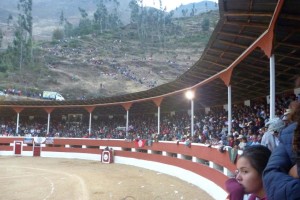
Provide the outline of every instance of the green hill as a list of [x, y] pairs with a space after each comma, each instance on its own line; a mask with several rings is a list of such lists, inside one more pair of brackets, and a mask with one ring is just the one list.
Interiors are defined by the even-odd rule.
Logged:
[[[30, 92], [38, 93], [44, 90], [50, 90], [59, 92], [68, 99], [93, 98], [118, 95], [146, 90], [171, 81], [175, 79], [191, 67], [200, 57], [216, 24], [219, 17], [217, 11], [211, 11], [191, 17], [181, 18], [173, 18], [171, 25], [164, 27], [166, 31], [163, 35], [160, 34], [146, 33], [143, 39], [137, 34], [136, 27], [131, 24], [124, 26], [119, 31], [106, 31], [100, 34], [93, 33], [85, 35], [66, 37], [60, 40], [46, 41], [41, 40], [35, 43], [33, 52], [34, 58], [34, 66], [29, 66], [19, 69], [16, 67], [12, 70], [2, 70], [0, 65], [0, 88], [15, 88], [23, 91], [23, 95]], [[203, 30], [204, 20], [208, 21], [208, 30]], [[148, 32], [152, 29], [148, 27]]]

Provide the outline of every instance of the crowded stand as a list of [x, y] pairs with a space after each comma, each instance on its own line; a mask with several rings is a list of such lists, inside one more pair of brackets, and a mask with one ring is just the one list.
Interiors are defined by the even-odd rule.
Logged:
[[[55, 118], [51, 119], [49, 134], [47, 134], [47, 118], [20, 116], [19, 131], [17, 135], [16, 130], [16, 121], [14, 116], [7, 118], [2, 117], [0, 122], [1, 126], [1, 136], [25, 136], [83, 138], [94, 138], [125, 139], [130, 140], [141, 139], [145, 139], [153, 141], [177, 141], [189, 143], [203, 143], [209, 145], [221, 145], [230, 146], [242, 150], [247, 146], [261, 143], [264, 133], [268, 130], [267, 126], [270, 125], [269, 120], [269, 108], [265, 97], [260, 99], [252, 100], [250, 106], [244, 105], [234, 105], [232, 109], [232, 129], [228, 134], [227, 117], [227, 111], [221, 107], [211, 108], [209, 112], [205, 113], [204, 110], [195, 110], [195, 114], [194, 134], [190, 134], [190, 116], [187, 112], [161, 113], [160, 134], [158, 134], [157, 127], [157, 118], [152, 114], [147, 114], [141, 115], [131, 114], [129, 120], [128, 133], [126, 136], [126, 118], [123, 116], [99, 116], [92, 121], [91, 131], [89, 133], [89, 118], [81, 115], [75, 115], [71, 114], [61, 120]], [[288, 123], [284, 116], [290, 103], [298, 98], [293, 94], [281, 94], [276, 97], [276, 117], [282, 119], [287, 125]]]

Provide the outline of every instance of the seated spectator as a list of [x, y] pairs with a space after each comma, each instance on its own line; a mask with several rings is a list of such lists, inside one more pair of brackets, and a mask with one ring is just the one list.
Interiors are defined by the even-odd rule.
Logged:
[[253, 140], [251, 141], [250, 142], [250, 146], [256, 145], [260, 145], [259, 138], [258, 140], [258, 135], [257, 134], [253, 134], [251, 139]]
[[240, 141], [238, 138], [240, 136], [237, 134], [238, 135], [234, 135], [234, 148], [238, 149], [238, 148]]
[[237, 138], [241, 141], [240, 142], [238, 146], [238, 149], [241, 150], [243, 150], [248, 146], [247, 137], [246, 137], [242, 135], [241, 135]]

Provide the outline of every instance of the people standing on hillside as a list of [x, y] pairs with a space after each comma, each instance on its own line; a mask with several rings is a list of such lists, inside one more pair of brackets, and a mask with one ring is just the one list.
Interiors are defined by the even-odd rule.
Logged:
[[255, 199], [263, 200], [267, 200], [267, 199], [262, 179], [262, 174], [267, 164], [269, 158], [272, 152], [266, 147], [261, 145], [253, 145], [255, 146], [250, 146], [245, 149], [242, 154], [238, 159], [236, 164], [237, 168], [236, 173], [236, 177], [228, 179], [225, 183], [226, 191], [227, 189], [228, 195], [227, 200], [257, 200]]

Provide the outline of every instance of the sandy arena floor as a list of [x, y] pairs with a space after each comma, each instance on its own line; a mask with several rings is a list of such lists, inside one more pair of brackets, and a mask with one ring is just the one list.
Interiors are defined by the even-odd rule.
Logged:
[[120, 164], [105, 164], [95, 161], [72, 159], [42, 158], [40, 157], [0, 157], [0, 199], [7, 200], [178, 200], [209, 200], [214, 199], [205, 192], [193, 185], [185, 182], [177, 178], [146, 169]]

